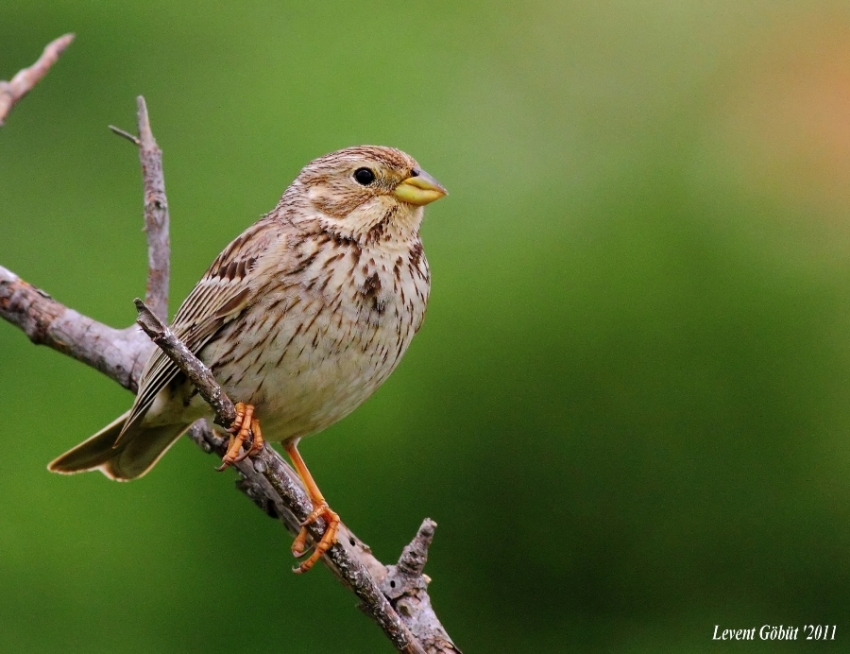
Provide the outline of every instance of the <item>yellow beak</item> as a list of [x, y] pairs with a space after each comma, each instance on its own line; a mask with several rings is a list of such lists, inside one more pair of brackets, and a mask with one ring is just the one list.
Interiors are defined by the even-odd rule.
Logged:
[[413, 174], [398, 185], [392, 193], [399, 199], [404, 202], [420, 206], [425, 205], [439, 199], [447, 194], [447, 190], [436, 180], [432, 176], [421, 170], [415, 170]]

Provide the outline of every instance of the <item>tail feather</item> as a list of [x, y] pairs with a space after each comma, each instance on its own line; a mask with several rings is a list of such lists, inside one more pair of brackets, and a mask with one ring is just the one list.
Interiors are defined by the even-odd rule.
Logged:
[[[137, 420], [127, 426], [127, 430], [121, 435], [130, 412], [128, 411], [96, 434], [57, 458], [48, 465], [48, 471], [64, 474], [70, 474], [98, 469], [112, 480], [125, 481], [140, 477], [147, 473], [181, 435], [185, 432], [189, 425], [142, 426], [143, 420]], [[116, 444], [120, 434], [122, 439]]]

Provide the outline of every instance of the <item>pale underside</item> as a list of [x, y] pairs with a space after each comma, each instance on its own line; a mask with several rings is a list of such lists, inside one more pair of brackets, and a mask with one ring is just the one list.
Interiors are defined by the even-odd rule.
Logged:
[[[244, 276], [263, 280], [262, 286], [231, 303], [219, 302], [230, 314], [217, 317], [211, 334], [195, 350], [212, 371], [232, 399], [254, 405], [267, 439], [278, 441], [294, 440], [321, 431], [353, 411], [392, 373], [424, 318], [430, 283], [428, 267], [418, 236], [401, 241], [387, 237], [368, 243], [358, 243], [328, 234], [304, 234], [300, 229], [275, 223], [271, 244], [262, 238], [263, 221], [246, 231], [247, 240], [260, 242], [263, 249]], [[189, 424], [198, 418], [211, 416], [210, 409], [182, 376], [172, 372], [157, 352], [150, 363], [133, 413], [143, 426]], [[203, 281], [187, 300], [175, 320], [175, 332], [191, 341], [191, 329], [180, 329], [181, 313], [184, 324], [194, 324], [184, 316], [192, 306], [193, 296], [203, 291]], [[228, 270], [227, 250], [204, 280], [221, 286], [233, 281], [226, 274], [216, 278], [216, 270]], [[151, 398], [149, 380], [162, 382], [164, 374], [173, 377]], [[164, 370], [157, 377], [157, 365]]]

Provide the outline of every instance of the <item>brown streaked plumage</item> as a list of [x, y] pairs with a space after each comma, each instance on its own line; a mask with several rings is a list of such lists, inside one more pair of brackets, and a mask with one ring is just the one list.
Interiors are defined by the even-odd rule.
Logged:
[[[431, 279], [419, 235], [424, 205], [445, 195], [445, 189], [419, 167], [409, 155], [388, 147], [362, 146], [341, 150], [318, 158], [305, 167], [284, 194], [276, 208], [242, 233], [220, 254], [180, 308], [170, 328], [210, 368], [227, 393], [238, 402], [239, 417], [230, 430], [235, 435], [222, 467], [237, 459], [241, 443], [250, 440], [254, 449], [261, 443], [259, 420], [266, 437], [283, 443], [305, 483], [316, 508], [304, 525], [323, 516], [330, 526], [313, 554], [298, 570], [306, 571], [333, 542], [338, 517], [330, 510], [297, 451], [298, 440], [334, 424], [366, 400], [392, 372], [424, 319]], [[170, 360], [158, 349], [147, 362], [132, 409], [95, 435], [52, 462], [48, 469], [64, 474], [97, 469], [113, 480], [130, 480], [144, 475], [196, 418], [211, 416], [211, 410]], [[303, 528], [292, 548], [298, 557], [304, 552], [308, 532]]]

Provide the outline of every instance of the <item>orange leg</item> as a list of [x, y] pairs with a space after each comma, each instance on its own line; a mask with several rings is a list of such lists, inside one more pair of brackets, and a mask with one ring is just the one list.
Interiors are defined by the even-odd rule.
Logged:
[[326, 530], [311, 556], [293, 570], [297, 573], [307, 572], [335, 542], [340, 520], [338, 514], [331, 510], [310, 473], [294, 442], [284, 443], [284, 448], [292, 461], [305, 486], [314, 507], [313, 511], [309, 514], [301, 524], [301, 528], [291, 548], [293, 553], [298, 558], [306, 552], [306, 543], [309, 535], [306, 526], [316, 521], [319, 517], [323, 517], [327, 524]]
[[[228, 448], [222, 460], [222, 465], [216, 469], [221, 472], [234, 463], [241, 461], [247, 457], [257, 453], [262, 449], [264, 441], [260, 430], [259, 421], [253, 417], [254, 411], [254, 406], [240, 402], [235, 405], [236, 411], [236, 417], [233, 423], [227, 430], [231, 435]], [[243, 443], [250, 438], [251, 445], [243, 454], [239, 453]]]

